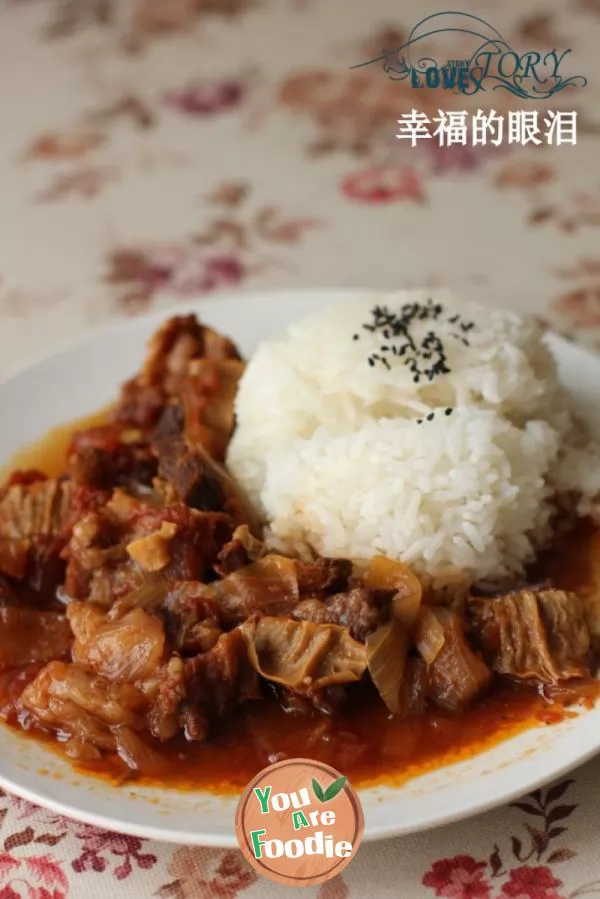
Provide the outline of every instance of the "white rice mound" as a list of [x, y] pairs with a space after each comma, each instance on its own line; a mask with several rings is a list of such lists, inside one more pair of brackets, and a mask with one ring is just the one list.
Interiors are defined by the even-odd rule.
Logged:
[[[412, 291], [373, 295], [333, 306], [292, 325], [281, 338], [263, 343], [249, 364], [240, 384], [236, 405], [237, 425], [227, 458], [229, 468], [265, 518], [267, 542], [280, 550], [305, 555], [312, 552], [362, 561], [377, 553], [409, 563], [417, 573], [438, 588], [484, 580], [501, 581], [519, 575], [551, 537], [558, 503], [582, 514], [592, 511], [600, 488], [600, 452], [571, 420], [566, 394], [558, 383], [554, 361], [537, 323], [514, 313], [465, 304], [443, 291], [432, 296], [443, 308], [437, 319], [412, 321], [410, 334], [418, 345], [429, 330], [442, 337], [450, 372], [417, 382], [403, 359], [388, 354], [390, 365], [367, 362], [387, 340], [363, 328], [376, 304], [398, 313], [406, 303], [426, 304], [432, 294]], [[465, 332], [459, 324], [474, 324]]]

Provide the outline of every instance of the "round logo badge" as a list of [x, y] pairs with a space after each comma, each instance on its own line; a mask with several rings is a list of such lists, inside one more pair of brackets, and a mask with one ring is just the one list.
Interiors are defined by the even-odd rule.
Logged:
[[240, 800], [236, 817], [236, 833], [240, 848], [251, 865], [262, 875], [274, 881], [292, 886], [312, 886], [326, 881], [338, 875], [354, 857], [360, 845], [364, 828], [364, 817], [359, 799], [346, 777], [332, 767], [309, 759], [298, 758], [278, 762], [262, 770], [247, 786]]

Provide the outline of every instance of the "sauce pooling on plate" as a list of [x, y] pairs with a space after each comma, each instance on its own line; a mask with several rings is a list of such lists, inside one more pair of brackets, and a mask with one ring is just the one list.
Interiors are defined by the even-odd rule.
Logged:
[[119, 782], [132, 779], [192, 789], [237, 790], [265, 765], [286, 757], [303, 755], [334, 765], [358, 784], [396, 782], [473, 755], [532, 726], [556, 723], [596, 698], [595, 664], [584, 599], [596, 591], [595, 562], [600, 535], [590, 524], [567, 536], [538, 564], [527, 583], [506, 594], [470, 596], [450, 608], [432, 604], [410, 567], [376, 555], [359, 571], [348, 559], [294, 559], [268, 550], [261, 541], [246, 499], [222, 465], [233, 426], [233, 400], [244, 365], [232, 343], [189, 317], [171, 319], [155, 337], [141, 373], [124, 386], [115, 407], [72, 426], [57, 430], [13, 460], [7, 486], [0, 491], [0, 710], [7, 723], [67, 754], [75, 766]]

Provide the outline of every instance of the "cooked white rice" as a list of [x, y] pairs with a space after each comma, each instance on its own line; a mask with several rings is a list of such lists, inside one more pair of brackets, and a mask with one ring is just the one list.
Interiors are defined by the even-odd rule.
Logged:
[[391, 341], [362, 327], [376, 303], [398, 312], [405, 303], [426, 303], [430, 295], [412, 292], [373, 296], [333, 306], [291, 326], [280, 339], [264, 343], [251, 361], [241, 383], [237, 401], [237, 429], [229, 451], [228, 464], [268, 522], [268, 542], [287, 551], [304, 553], [311, 548], [322, 554], [364, 559], [378, 552], [405, 561], [440, 586], [466, 580], [501, 579], [519, 573], [551, 535], [553, 514], [559, 497], [577, 495], [581, 511], [587, 511], [600, 489], [600, 455], [583, 441], [567, 410], [567, 401], [557, 381], [554, 362], [536, 322], [511, 313], [462, 304], [444, 292], [433, 299], [444, 307], [437, 319], [412, 321], [410, 334], [417, 344], [432, 329], [443, 341], [450, 373], [417, 382], [403, 359], [386, 352], [390, 367], [367, 359]]

